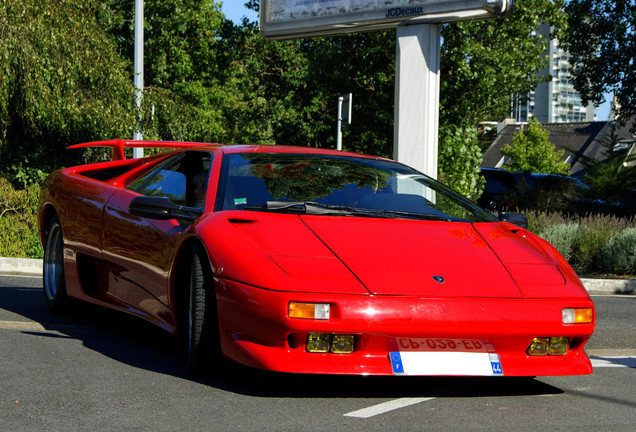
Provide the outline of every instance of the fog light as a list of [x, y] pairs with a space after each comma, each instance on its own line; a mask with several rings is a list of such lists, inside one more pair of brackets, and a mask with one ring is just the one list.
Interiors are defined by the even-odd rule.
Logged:
[[566, 355], [568, 347], [569, 339], [565, 337], [551, 337], [550, 340], [550, 345], [548, 353], [550, 355]]
[[317, 333], [309, 333], [307, 341], [306, 350], [313, 353], [325, 353], [329, 351], [331, 338], [329, 334]]
[[346, 354], [353, 352], [354, 348], [354, 335], [333, 335], [331, 343], [331, 353]]
[[312, 303], [290, 302], [288, 310], [290, 318], [311, 319], [327, 320], [330, 316], [330, 305], [322, 303]]
[[545, 337], [534, 338], [527, 350], [527, 354], [532, 355], [545, 355], [548, 353], [550, 342], [549, 338]]
[[569, 339], [565, 337], [538, 337], [532, 341], [526, 352], [529, 355], [543, 356], [548, 355], [566, 355], [569, 343]]
[[564, 308], [562, 311], [562, 324], [584, 324], [593, 322], [593, 308]]

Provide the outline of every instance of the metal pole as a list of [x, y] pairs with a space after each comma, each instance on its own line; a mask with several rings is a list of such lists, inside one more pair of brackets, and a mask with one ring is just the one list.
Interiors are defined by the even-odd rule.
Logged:
[[[142, 127], [141, 105], [143, 94], [144, 83], [143, 70], [143, 58], [144, 54], [143, 50], [144, 40], [143, 30], [144, 26], [143, 5], [143, 0], [135, 0], [134, 27], [135, 25], [134, 36], [134, 86], [135, 100], [138, 111], [138, 121], [137, 128], [134, 135], [135, 140], [143, 140]], [[138, 158], [143, 157], [144, 152], [142, 148], [133, 148], [133, 157]]]
[[338, 98], [338, 103], [337, 124], [337, 150], [342, 150], [342, 134], [341, 130], [342, 118], [342, 110], [343, 102], [344, 98], [342, 96]]
[[434, 178], [437, 177], [439, 107], [439, 81], [441, 33], [439, 24], [418, 24], [397, 27], [397, 45], [394, 142], [394, 159], [406, 164]]

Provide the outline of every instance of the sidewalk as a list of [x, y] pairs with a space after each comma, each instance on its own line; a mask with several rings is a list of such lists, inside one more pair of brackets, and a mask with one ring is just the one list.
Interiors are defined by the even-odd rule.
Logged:
[[[603, 279], [581, 278], [583, 284], [589, 293], [595, 295], [611, 295], [615, 294], [628, 295], [636, 295], [636, 279]], [[42, 260], [17, 258], [0, 258], [0, 274], [10, 274], [30, 276], [42, 276]]]

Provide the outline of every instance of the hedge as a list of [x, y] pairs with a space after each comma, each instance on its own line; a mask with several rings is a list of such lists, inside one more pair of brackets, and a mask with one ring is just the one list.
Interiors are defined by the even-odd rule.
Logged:
[[636, 276], [636, 218], [628, 219], [610, 215], [567, 216], [560, 213], [528, 212], [529, 229], [552, 244], [568, 261], [579, 275], [585, 275]]
[[37, 212], [39, 188], [36, 184], [24, 189], [17, 190], [4, 178], [0, 177], [0, 257], [43, 258], [43, 252], [39, 239], [37, 219]]

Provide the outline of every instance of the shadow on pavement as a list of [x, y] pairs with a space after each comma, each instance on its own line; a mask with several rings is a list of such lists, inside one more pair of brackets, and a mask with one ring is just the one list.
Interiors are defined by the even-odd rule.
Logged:
[[446, 377], [378, 377], [289, 374], [270, 372], [249, 368], [226, 362], [222, 370], [214, 371], [203, 377], [194, 377], [186, 371], [184, 349], [178, 338], [140, 319], [118, 312], [79, 302], [64, 316], [51, 315], [43, 303], [40, 279], [35, 279], [29, 286], [0, 286], [0, 321], [15, 319], [26, 323], [30, 321], [40, 323], [47, 331], [21, 330], [26, 334], [50, 338], [70, 338], [82, 341], [85, 347], [115, 360], [141, 369], [186, 379], [223, 390], [244, 395], [263, 397], [337, 398], [468, 397], [518, 396], [563, 394], [561, 389], [531, 378], [495, 377], [464, 378]]

